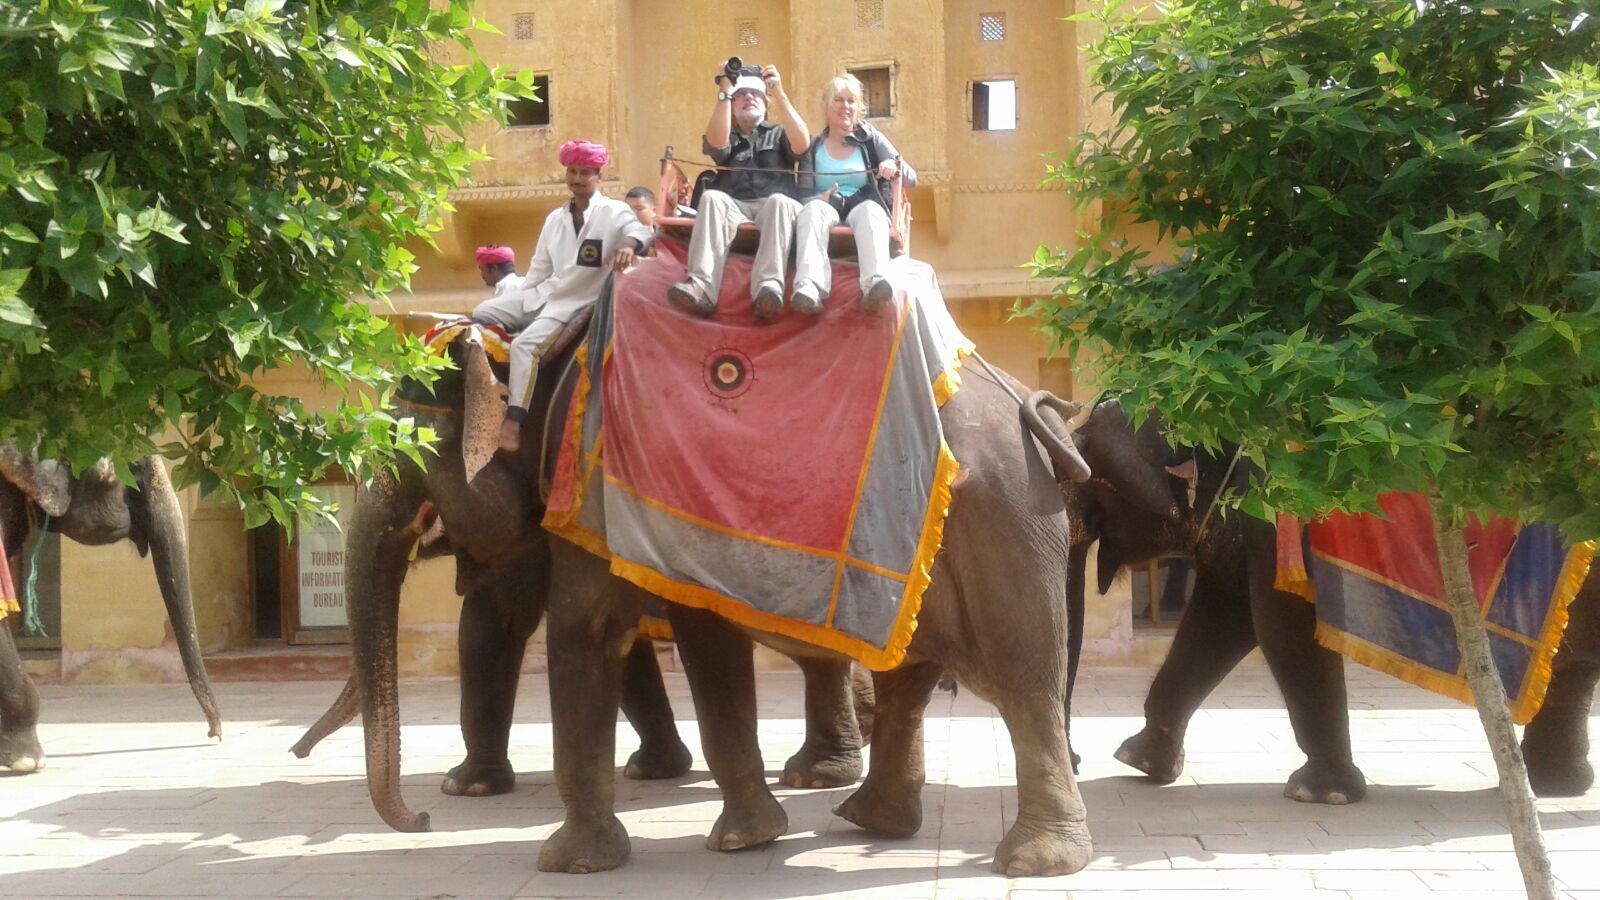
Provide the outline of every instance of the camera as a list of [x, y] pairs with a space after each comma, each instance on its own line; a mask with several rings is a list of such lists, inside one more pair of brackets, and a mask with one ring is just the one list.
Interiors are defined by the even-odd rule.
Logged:
[[742, 76], [761, 78], [761, 66], [746, 65], [739, 56], [731, 56], [724, 65], [724, 75], [732, 83]]

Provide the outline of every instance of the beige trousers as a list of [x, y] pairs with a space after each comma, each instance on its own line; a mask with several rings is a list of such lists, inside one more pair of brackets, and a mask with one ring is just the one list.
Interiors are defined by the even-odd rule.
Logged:
[[728, 251], [740, 223], [754, 221], [761, 234], [751, 278], [750, 293], [752, 300], [763, 285], [773, 284], [782, 293], [786, 276], [787, 261], [794, 235], [795, 219], [801, 205], [788, 195], [776, 194], [759, 201], [742, 201], [716, 190], [706, 190], [701, 198], [687, 258], [687, 280], [706, 298], [715, 303], [719, 295]]
[[537, 315], [538, 311], [524, 312], [522, 304], [522, 292], [517, 291], [506, 297], [494, 298], [479, 304], [473, 311], [473, 318], [481, 322], [497, 325], [510, 331], [520, 328], [510, 345], [508, 387], [510, 394], [508, 405], [525, 410], [530, 402], [537, 379], [538, 368], [543, 355], [565, 326], [566, 322], [547, 316]]
[[[830, 295], [832, 288], [832, 270], [828, 252], [829, 230], [839, 223], [838, 212], [826, 202], [814, 199], [801, 209], [795, 224], [796, 237], [795, 290], [813, 289], [819, 299]], [[854, 233], [860, 274], [860, 286], [864, 295], [879, 278], [890, 262], [890, 221], [883, 207], [875, 202], [863, 201], [848, 213], [847, 223]]]

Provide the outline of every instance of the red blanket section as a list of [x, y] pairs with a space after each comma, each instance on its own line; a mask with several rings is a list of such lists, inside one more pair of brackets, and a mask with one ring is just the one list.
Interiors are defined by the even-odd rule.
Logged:
[[[685, 247], [668, 239], [658, 243], [658, 256], [617, 282], [612, 350], [604, 378], [604, 417], [609, 426], [602, 453], [608, 479], [655, 503], [699, 519], [713, 527], [832, 552], [842, 549], [867, 458], [900, 320], [898, 303], [870, 314], [861, 310], [857, 267], [834, 263], [834, 290], [821, 317], [804, 316], [787, 308], [774, 323], [755, 319], [749, 294], [751, 258], [730, 255], [716, 313], [707, 319], [678, 310], [666, 301], [667, 286], [684, 278]], [[626, 423], [626, 439], [615, 433], [616, 423]]]

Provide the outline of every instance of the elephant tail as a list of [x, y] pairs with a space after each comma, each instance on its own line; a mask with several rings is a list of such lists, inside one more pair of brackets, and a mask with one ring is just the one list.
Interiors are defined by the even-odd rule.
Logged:
[[353, 672], [335, 701], [293, 746], [290, 751], [297, 757], [303, 759], [308, 757], [310, 753], [320, 741], [352, 720], [361, 710], [361, 699], [356, 677]]
[[[1082, 405], [1061, 398], [1048, 391], [1040, 390], [1032, 392], [1023, 402], [1020, 412], [1022, 420], [1034, 437], [1042, 443], [1051, 459], [1058, 481], [1084, 482], [1091, 476], [1090, 468], [1080, 454], [1067, 429], [1065, 422], [1082, 411]], [[1046, 419], [1045, 409], [1050, 411], [1053, 422]]]

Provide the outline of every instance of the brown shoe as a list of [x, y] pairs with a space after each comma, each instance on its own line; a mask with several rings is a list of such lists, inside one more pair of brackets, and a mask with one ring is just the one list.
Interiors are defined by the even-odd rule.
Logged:
[[684, 311], [703, 316], [710, 316], [715, 310], [715, 304], [703, 296], [691, 282], [685, 281], [671, 285], [668, 289], [667, 296], [670, 303]]
[[768, 322], [775, 320], [782, 310], [783, 303], [781, 290], [771, 284], [765, 284], [758, 289], [753, 299], [754, 314], [759, 321]]
[[522, 422], [508, 417], [502, 422], [498, 443], [498, 449], [509, 454], [514, 454], [520, 449], [521, 441], [521, 428]]
[[892, 301], [894, 294], [894, 288], [887, 278], [879, 278], [865, 293], [862, 300], [862, 308], [867, 311], [875, 311]]
[[824, 311], [821, 299], [813, 294], [809, 288], [797, 288], [791, 295], [790, 304], [797, 312], [809, 316], [818, 316]]

